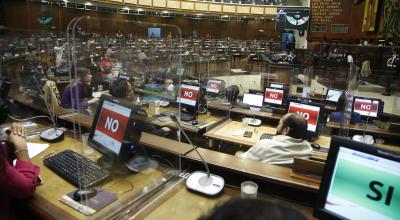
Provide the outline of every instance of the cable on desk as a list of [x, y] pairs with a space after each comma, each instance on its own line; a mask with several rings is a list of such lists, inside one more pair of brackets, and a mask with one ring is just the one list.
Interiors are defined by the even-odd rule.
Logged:
[[30, 117], [28, 118], [24, 118], [20, 119], [16, 118], [13, 116], [9, 114], [8, 113], [8, 117], [16, 121], [23, 122], [21, 121], [26, 121], [38, 118], [45, 118], [50, 119], [53, 123], [53, 119], [51, 117], [43, 115], [39, 116]]

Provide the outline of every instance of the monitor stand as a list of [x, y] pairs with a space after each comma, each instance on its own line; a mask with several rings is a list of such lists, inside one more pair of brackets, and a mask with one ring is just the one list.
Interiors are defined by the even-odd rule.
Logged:
[[102, 157], [100, 157], [97, 161], [98, 164], [102, 167], [108, 170], [112, 170], [112, 168], [113, 168], [115, 164], [117, 159], [113, 156], [111, 155], [103, 154]]
[[307, 141], [312, 142], [313, 142], [319, 139], [319, 133], [315, 132], [316, 133], [312, 132], [307, 132]]
[[158, 161], [155, 160], [150, 158], [146, 150], [141, 144], [137, 145], [139, 149], [135, 152], [133, 156], [124, 163], [124, 165], [129, 171], [134, 172], [142, 172], [150, 169], [154, 169], [158, 167], [159, 165]]
[[104, 155], [96, 161], [99, 165], [115, 174], [120, 174], [125, 175], [129, 174], [133, 172], [141, 172], [149, 169], [153, 169], [158, 167], [158, 162], [148, 157], [147, 154], [143, 156], [138, 154], [129, 159], [127, 162], [123, 163], [121, 160], [114, 156], [108, 155]]
[[157, 161], [150, 158], [146, 156], [140, 155], [136, 155], [131, 158], [125, 163], [126, 169], [127, 167], [130, 171], [137, 172], [142, 172], [146, 170], [153, 169], [157, 168], [159, 164], [158, 163]]
[[196, 119], [195, 114], [196, 116], [196, 112], [192, 113], [194, 112], [188, 111], [187, 109], [183, 109], [181, 110], [180, 119], [182, 121], [192, 121]]

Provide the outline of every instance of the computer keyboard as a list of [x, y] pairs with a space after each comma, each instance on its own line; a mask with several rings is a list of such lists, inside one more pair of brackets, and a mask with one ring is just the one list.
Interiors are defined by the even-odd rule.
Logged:
[[96, 163], [81, 155], [73, 151], [69, 150], [66, 150], [59, 153], [48, 158], [44, 159], [44, 164], [60, 176], [68, 181], [74, 185], [78, 187], [91, 187], [96, 185], [108, 178], [110, 176], [110, 172]]
[[266, 133], [264, 133], [260, 136], [260, 140], [267, 139], [272, 139], [272, 138], [274, 135]]

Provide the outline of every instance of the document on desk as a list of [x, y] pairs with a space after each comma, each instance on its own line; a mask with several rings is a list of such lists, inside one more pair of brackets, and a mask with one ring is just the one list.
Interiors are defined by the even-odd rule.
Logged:
[[[30, 159], [34, 158], [36, 156], [45, 150], [49, 147], [49, 144], [43, 144], [31, 143], [27, 143], [28, 153]], [[13, 162], [14, 167], [15, 166], [17, 161], [16, 158]]]
[[240, 130], [235, 130], [237, 131], [232, 132], [232, 136], [243, 136], [245, 132], [245, 130], [243, 129], [238, 129]]
[[28, 152], [29, 156], [31, 159], [33, 158], [45, 150], [49, 147], [49, 144], [45, 144], [31, 143], [27, 143]]

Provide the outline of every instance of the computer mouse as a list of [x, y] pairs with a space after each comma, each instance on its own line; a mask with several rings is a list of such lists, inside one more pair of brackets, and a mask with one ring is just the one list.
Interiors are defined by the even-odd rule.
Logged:
[[314, 149], [320, 149], [321, 148], [319, 144], [311, 143], [311, 147]]
[[190, 122], [192, 123], [190, 124], [194, 125], [198, 125], [198, 121], [196, 120], [194, 120]]
[[78, 201], [83, 201], [92, 198], [97, 195], [97, 190], [94, 188], [88, 188], [86, 189], [76, 190], [73, 195], [73, 200]]

